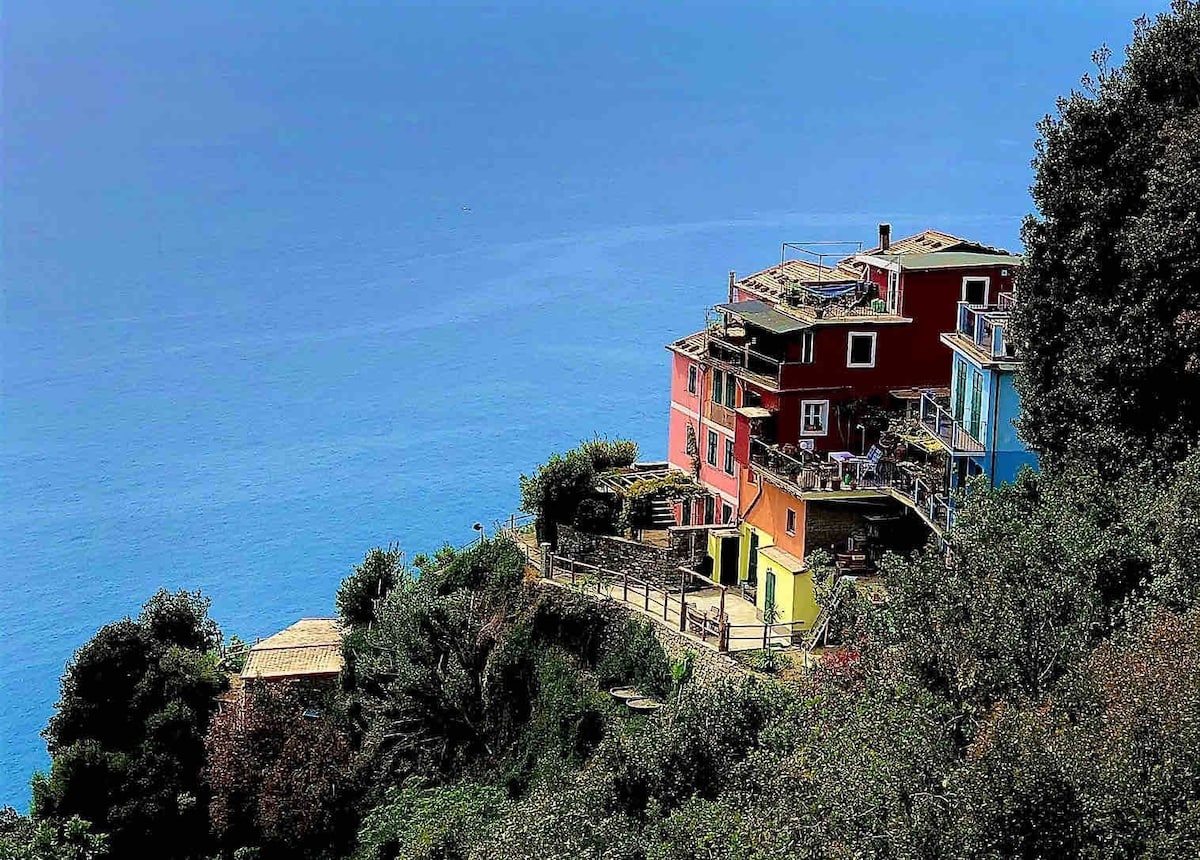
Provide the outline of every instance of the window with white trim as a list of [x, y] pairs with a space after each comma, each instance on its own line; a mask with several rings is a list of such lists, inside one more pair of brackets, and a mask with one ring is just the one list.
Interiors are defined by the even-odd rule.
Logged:
[[990, 279], [986, 277], [964, 277], [962, 283], [962, 301], [972, 305], [983, 306], [988, 303]]
[[877, 332], [849, 332], [847, 340], [847, 368], [871, 368], [875, 367]]
[[888, 271], [886, 304], [888, 313], [894, 314], [898, 313], [899, 303], [899, 271]]
[[687, 389], [689, 394], [695, 395], [697, 391], [698, 373], [696, 365], [693, 364], [688, 366], [688, 370]]
[[722, 524], [728, 524], [732, 520], [733, 514], [732, 506], [726, 504], [722, 504]]
[[814, 361], [814, 333], [812, 329], [806, 329], [801, 332], [800, 339], [800, 363], [807, 364], [812, 364]]
[[724, 470], [728, 475], [733, 475], [735, 470], [734, 447], [734, 439], [725, 438], [724, 462]]
[[717, 467], [718, 435], [715, 431], [709, 430], [707, 438], [707, 455], [706, 460], [709, 466]]
[[802, 400], [801, 405], [801, 419], [800, 436], [825, 436], [828, 432], [829, 400]]

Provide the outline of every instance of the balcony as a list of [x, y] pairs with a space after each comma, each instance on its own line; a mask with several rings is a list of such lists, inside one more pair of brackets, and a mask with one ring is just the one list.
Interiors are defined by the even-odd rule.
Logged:
[[939, 535], [947, 528], [950, 512], [948, 477], [944, 468], [936, 464], [880, 457], [857, 457], [823, 460], [806, 452], [790, 453], [756, 439], [751, 439], [750, 460], [765, 478], [802, 499], [844, 498], [851, 494], [867, 496], [891, 496], [915, 511]]
[[807, 495], [826, 492], [877, 491], [885, 487], [887, 483], [879, 466], [863, 457], [821, 460], [815, 455], [804, 451], [789, 452], [778, 446], [769, 444], [753, 437], [750, 441], [750, 459], [753, 464], [776, 481], [787, 485], [787, 489]]
[[791, 362], [756, 351], [746, 344], [721, 336], [720, 329], [709, 329], [706, 335], [707, 354], [719, 368], [732, 371], [737, 375], [747, 377], [764, 388], [779, 390], [792, 383], [795, 370], [803, 365], [799, 362]]
[[982, 454], [985, 450], [983, 444], [966, 431], [953, 417], [944, 404], [932, 394], [927, 392], [922, 395], [920, 403], [919, 421], [922, 427], [937, 440], [940, 445], [953, 455], [973, 455]]
[[1005, 337], [1009, 313], [1007, 308], [1011, 306], [1011, 294], [1004, 294], [999, 297], [1005, 303], [990, 306], [974, 305], [959, 301], [956, 334], [968, 339], [975, 348], [992, 360], [1015, 360], [1015, 355], [1011, 344]]
[[782, 293], [782, 302], [786, 307], [802, 311], [815, 320], [832, 320], [864, 318], [896, 317], [894, 313], [888, 311], [886, 302], [881, 298], [875, 284], [862, 281], [837, 281], [821, 283], [807, 283], [796, 281], [783, 284]]

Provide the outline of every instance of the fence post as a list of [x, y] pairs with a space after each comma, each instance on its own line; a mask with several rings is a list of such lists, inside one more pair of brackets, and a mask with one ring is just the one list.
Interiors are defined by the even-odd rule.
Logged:
[[680, 603], [680, 619], [679, 630], [682, 634], [687, 632], [687, 612], [686, 601], [683, 593], [681, 590]]
[[569, 568], [571, 583], [573, 586], [576, 585], [576, 568], [575, 561], [572, 557], [567, 559]]
[[544, 579], [553, 579], [553, 565], [549, 542], [542, 542], [540, 545], [541, 559], [541, 566]]
[[629, 577], [628, 568], [624, 568], [622, 577], [623, 584], [623, 602], [627, 603], [629, 602], [628, 593], [629, 582], [628, 581]]
[[728, 651], [729, 643], [729, 631], [727, 621], [724, 615], [719, 618], [718, 625], [718, 652], [724, 652]]
[[647, 613], [649, 610], [649, 600], [650, 586], [647, 580], [644, 584], [644, 609]]
[[662, 590], [663, 600], [663, 617], [664, 621], [668, 620], [669, 601], [670, 595], [665, 586]]

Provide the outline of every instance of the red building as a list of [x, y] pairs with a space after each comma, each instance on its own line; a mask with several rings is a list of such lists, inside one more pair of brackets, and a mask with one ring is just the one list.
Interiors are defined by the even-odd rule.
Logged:
[[[731, 272], [728, 301], [711, 310], [705, 328], [667, 346], [673, 356], [668, 462], [695, 475], [712, 491], [712, 496], [679, 513], [682, 523], [725, 522], [735, 517], [739, 508], [740, 470], [749, 464], [753, 447], [784, 445], [824, 452], [864, 452], [872, 441], [872, 417], [917, 398], [917, 390], [950, 386], [952, 354], [939, 335], [956, 324], [959, 301], [981, 304], [1010, 289], [1020, 257], [999, 249], [931, 230], [891, 243], [889, 225], [881, 225], [878, 247], [841, 256], [829, 255], [826, 246], [785, 245], [782, 263], [739, 280]], [[789, 250], [801, 258], [788, 259]]]

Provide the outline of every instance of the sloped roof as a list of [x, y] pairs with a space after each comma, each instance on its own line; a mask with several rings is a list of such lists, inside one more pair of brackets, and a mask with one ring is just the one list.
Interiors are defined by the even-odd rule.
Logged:
[[899, 261], [901, 268], [908, 270], [929, 270], [947, 268], [965, 268], [1004, 265], [1015, 266], [1021, 264], [1022, 258], [1016, 255], [969, 252], [955, 250], [933, 253], [911, 254], [902, 256]]
[[866, 255], [897, 255], [937, 253], [950, 250], [993, 254], [1007, 254], [1008, 252], [1004, 249], [986, 245], [937, 230], [926, 230], [914, 235], [892, 241], [886, 251], [878, 246], [862, 253]]
[[748, 300], [734, 303], [717, 305], [717, 309], [731, 313], [735, 316], [753, 325], [775, 334], [787, 334], [811, 327], [809, 323], [799, 320], [794, 317], [781, 313], [765, 303], [757, 300]]
[[821, 265], [805, 260], [797, 260], [793, 259], [747, 276], [736, 282], [736, 286], [764, 296], [777, 297], [782, 295], [786, 287], [797, 284], [807, 285], [861, 280], [861, 271], [847, 263], [839, 263], [833, 267]]
[[311, 618], [302, 619], [284, 630], [258, 642], [250, 649], [241, 675], [242, 679], [275, 679], [339, 674], [343, 666], [342, 647], [342, 630], [337, 619]]

